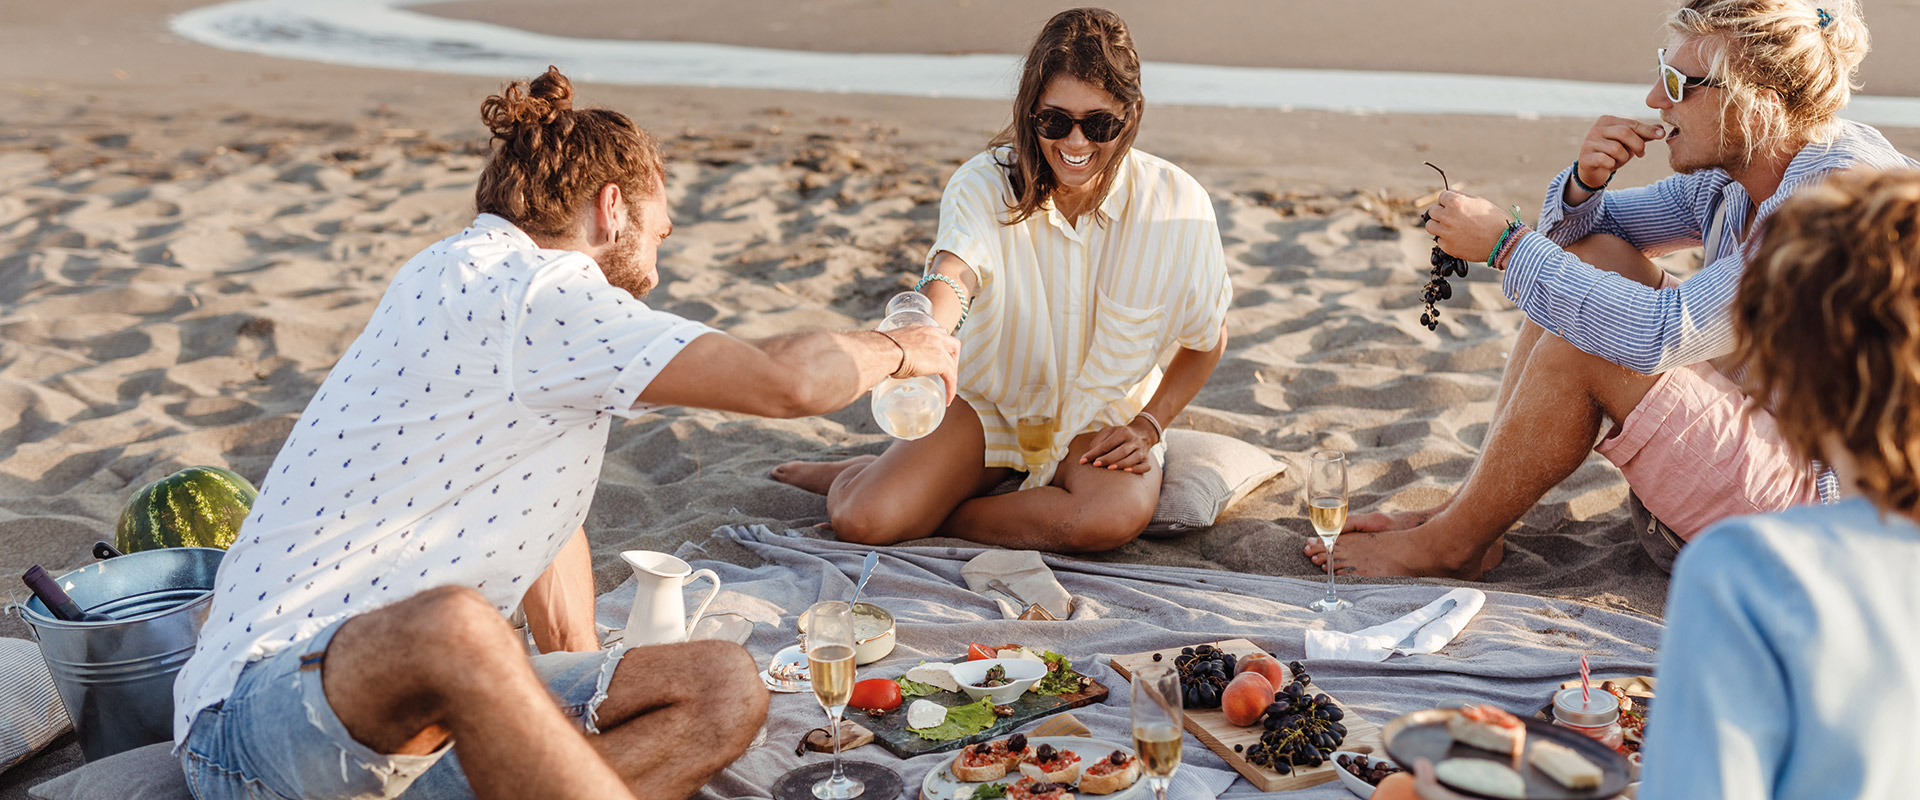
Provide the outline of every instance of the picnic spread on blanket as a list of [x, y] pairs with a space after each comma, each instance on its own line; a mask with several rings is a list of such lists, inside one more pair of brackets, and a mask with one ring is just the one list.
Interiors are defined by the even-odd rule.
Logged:
[[[1651, 675], [1661, 626], [1657, 619], [1575, 602], [1428, 584], [1341, 586], [1352, 608], [1324, 614], [1310, 609], [1325, 583], [1191, 568], [1082, 561], [1022, 551], [926, 546], [865, 547], [760, 527], [727, 526], [673, 554], [718, 587], [690, 584], [684, 606], [672, 597], [671, 610], [705, 609], [686, 624], [692, 636], [741, 642], [760, 663], [773, 698], [762, 740], [706, 787], [716, 797], [793, 797], [850, 796], [964, 800], [1077, 796], [1231, 798], [1278, 792], [1305, 799], [1366, 796], [1383, 777], [1421, 757], [1438, 763], [1441, 782], [1473, 796], [1602, 799], [1620, 794], [1637, 770], [1637, 746], [1652, 695]], [[633, 579], [598, 598], [596, 620], [609, 644], [642, 615], [633, 602], [643, 583]], [[842, 708], [839, 756], [834, 755], [831, 707]], [[838, 608], [842, 623], [808, 610]], [[708, 546], [726, 549], [726, 560], [708, 559]], [[816, 697], [808, 656], [821, 675]]]

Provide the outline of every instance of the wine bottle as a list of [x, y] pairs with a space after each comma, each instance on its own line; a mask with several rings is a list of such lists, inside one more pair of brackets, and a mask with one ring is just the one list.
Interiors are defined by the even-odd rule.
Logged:
[[83, 611], [77, 604], [40, 565], [33, 565], [23, 576], [23, 581], [36, 597], [40, 599], [56, 619], [72, 622], [96, 622], [111, 621], [115, 618], [108, 615]]

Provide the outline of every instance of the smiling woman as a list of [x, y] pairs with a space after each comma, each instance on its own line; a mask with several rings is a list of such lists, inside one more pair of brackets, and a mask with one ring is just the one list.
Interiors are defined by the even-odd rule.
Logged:
[[[980, 154], [958, 168], [942, 196], [940, 229], [921, 283], [941, 324], [957, 327], [962, 346], [958, 396], [938, 429], [922, 439], [896, 442], [877, 461], [870, 456], [827, 464], [789, 463], [775, 470], [774, 478], [826, 494], [836, 536], [877, 545], [941, 533], [995, 545], [1063, 551], [1096, 551], [1118, 547], [1142, 533], [1157, 505], [1161, 489], [1162, 432], [1205, 384], [1226, 345], [1223, 322], [1231, 294], [1217, 225], [1208, 193], [1178, 166], [1131, 148], [1144, 112], [1139, 60], [1124, 22], [1109, 10], [1073, 8], [1047, 22], [1027, 57], [1009, 126]], [[994, 487], [1017, 476], [1023, 490], [996, 495]], [[1159, 358], [1172, 351], [1163, 374]]]

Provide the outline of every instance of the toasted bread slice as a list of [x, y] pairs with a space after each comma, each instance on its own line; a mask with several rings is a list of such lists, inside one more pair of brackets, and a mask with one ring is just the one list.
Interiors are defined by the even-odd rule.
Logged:
[[1024, 777], [1007, 789], [1006, 797], [1010, 800], [1074, 800], [1071, 784], [1037, 781], [1030, 777]]
[[1080, 777], [1082, 765], [1080, 757], [1072, 751], [1055, 748], [1051, 745], [1042, 744], [1031, 751], [1019, 765], [1020, 772], [1038, 782], [1047, 782], [1072, 784]]
[[969, 782], [981, 782], [998, 780], [1008, 775], [1009, 763], [1003, 742], [984, 742], [964, 748], [954, 759], [950, 769], [956, 779]]
[[[1098, 795], [1112, 794], [1130, 787], [1140, 776], [1141, 766], [1138, 758], [1117, 750], [1113, 754], [1085, 766], [1080, 777], [1078, 785], [1079, 790], [1087, 794]], [[1115, 757], [1122, 759], [1116, 764]]]

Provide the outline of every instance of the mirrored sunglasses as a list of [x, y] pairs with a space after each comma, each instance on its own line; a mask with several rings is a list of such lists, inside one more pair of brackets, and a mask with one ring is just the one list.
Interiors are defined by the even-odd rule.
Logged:
[[1108, 112], [1098, 111], [1077, 118], [1058, 109], [1048, 108], [1035, 113], [1032, 118], [1037, 134], [1043, 138], [1053, 140], [1068, 138], [1075, 124], [1079, 126], [1086, 139], [1094, 143], [1106, 143], [1116, 138], [1125, 127], [1125, 119]]
[[1659, 48], [1657, 54], [1661, 86], [1670, 102], [1681, 103], [1686, 88], [1692, 87], [1715, 88], [1723, 87], [1723, 83], [1707, 77], [1695, 77], [1685, 75], [1665, 61], [1666, 48]]

